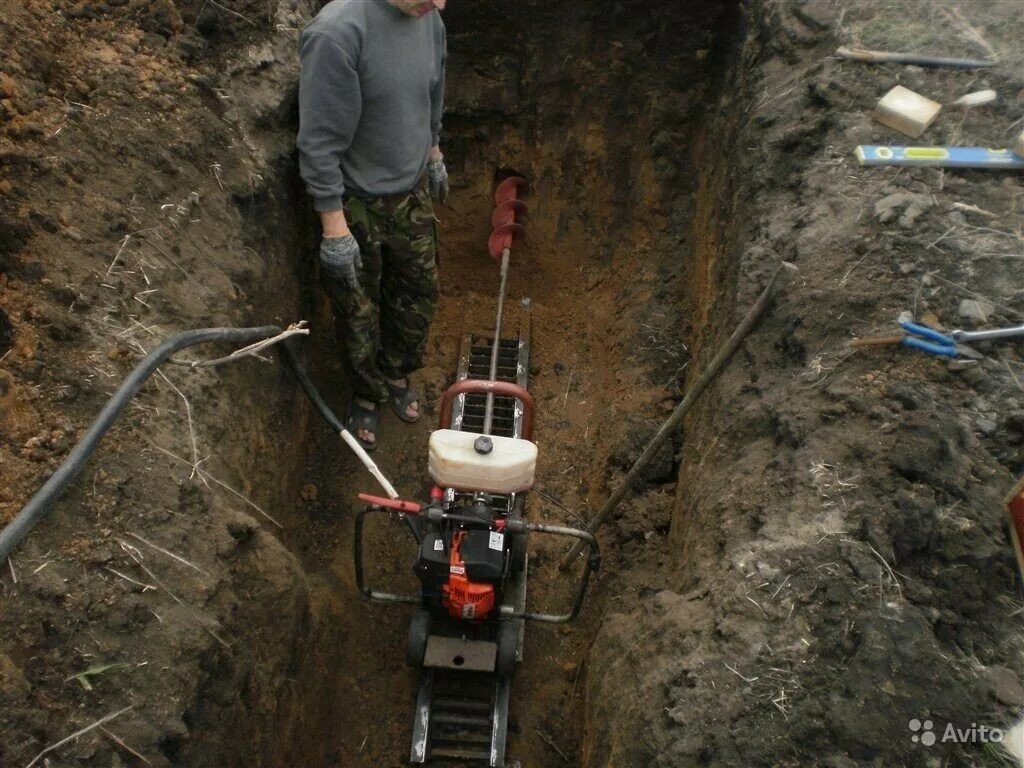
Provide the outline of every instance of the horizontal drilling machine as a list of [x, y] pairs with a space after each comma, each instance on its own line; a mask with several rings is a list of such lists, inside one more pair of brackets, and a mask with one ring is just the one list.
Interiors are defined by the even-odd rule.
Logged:
[[[529, 334], [501, 338], [511, 249], [524, 233], [525, 204], [518, 198], [526, 180], [510, 176], [497, 186], [488, 251], [500, 265], [500, 284], [494, 335], [470, 335], [463, 340], [455, 382], [443, 393], [439, 428], [429, 437], [429, 471], [434, 485], [427, 503], [359, 494], [368, 505], [358, 513], [355, 526], [355, 566], [358, 589], [370, 601], [415, 604], [408, 637], [406, 662], [421, 671], [414, 718], [410, 762], [417, 765], [437, 761], [475, 762], [497, 768], [510, 768], [505, 758], [511, 679], [517, 664], [522, 661], [525, 621], [564, 623], [575, 619], [582, 606], [591, 574], [600, 568], [598, 543], [589, 532], [559, 525], [530, 521], [524, 515], [526, 495], [534, 483], [538, 448], [533, 440], [535, 405], [528, 388]], [[582, 541], [589, 548], [569, 609], [557, 615], [527, 610], [528, 534], [560, 536]], [[420, 587], [418, 595], [401, 595], [369, 588], [364, 581], [363, 530], [367, 514], [389, 512], [403, 516], [418, 548], [413, 565]]]

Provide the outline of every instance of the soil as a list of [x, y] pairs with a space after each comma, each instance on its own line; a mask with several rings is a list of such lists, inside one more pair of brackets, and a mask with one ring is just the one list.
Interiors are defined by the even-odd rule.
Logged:
[[[897, 82], [940, 101], [992, 86], [1001, 100], [974, 111], [943, 110], [927, 141], [1005, 146], [1024, 94], [1024, 14], [1016, 3], [765, 2], [707, 7], [702, 2], [452, 2], [448, 6], [450, 72], [443, 144], [454, 186], [450, 203], [440, 207], [442, 299], [420, 375], [426, 417], [413, 427], [386, 413], [376, 460], [406, 498], [424, 496], [426, 443], [463, 334], [492, 327], [498, 272], [485, 250], [495, 179], [514, 171], [530, 179], [528, 241], [512, 258], [509, 328], [529, 330], [540, 476], [527, 505], [530, 518], [577, 524], [598, 509], [784, 257], [801, 270], [600, 535], [606, 563], [579, 622], [563, 630], [531, 625], [513, 688], [509, 755], [526, 766], [1003, 765], [998, 746], [914, 743], [910, 719], [1006, 727], [1024, 707], [1024, 604], [1000, 504], [1024, 461], [1024, 344], [974, 344], [978, 359], [949, 362], [900, 347], [849, 348], [851, 337], [891, 334], [901, 310], [946, 328], [1019, 324], [1024, 311], [1022, 183], [1006, 172], [858, 168], [854, 145], [903, 141], [869, 117], [874, 101]], [[226, 765], [403, 766], [417, 678], [402, 662], [409, 612], [359, 600], [351, 564], [355, 494], [375, 486], [271, 357], [206, 368], [167, 365], [147, 384], [46, 520], [20, 546], [0, 576], [0, 765], [26, 765], [46, 747], [109, 714], [132, 708], [44, 757], [54, 765]], [[315, 9], [304, 3], [26, 0], [2, 5], [0, 39], [0, 520], [9, 520], [59, 464], [131, 366], [172, 332], [201, 326], [311, 323], [303, 353], [329, 402], [342, 414], [349, 395], [314, 266], [317, 228], [295, 171], [295, 35]], [[964, 72], [842, 62], [829, 56], [839, 43], [971, 57], [999, 55], [999, 67]], [[367, 532], [374, 581], [413, 588], [408, 534], [384, 524]], [[531, 562], [530, 602], [545, 610], [566, 604], [573, 582], [556, 568], [562, 547], [537, 541]], [[177, 357], [210, 360], [228, 350], [199, 347]], [[962, 299], [979, 300], [984, 320], [960, 315]]]
[[[1002, 498], [1021, 471], [1021, 344], [978, 345], [976, 362], [946, 362], [899, 347], [851, 350], [850, 338], [890, 334], [903, 310], [942, 328], [974, 327], [960, 309], [962, 299], [989, 300], [986, 328], [1022, 322], [1021, 182], [1011, 175], [926, 169], [863, 169], [851, 157], [855, 145], [905, 142], [869, 117], [874, 101], [897, 82], [946, 103], [965, 92], [989, 86], [1007, 96], [984, 112], [944, 111], [926, 142], [1003, 146], [1019, 111], [1023, 69], [1014, 39], [1024, 23], [1019, 7], [1008, 4], [809, 3], [793, 6], [767, 4], [747, 18], [762, 36], [742, 51], [759, 62], [722, 87], [729, 94], [707, 123], [705, 157], [687, 263], [695, 317], [710, 321], [687, 337], [699, 371], [780, 257], [796, 263], [801, 274], [684, 424], [683, 459], [668, 541], [674, 566], [654, 574], [631, 568], [632, 606], [605, 617], [591, 653], [584, 763], [591, 765], [1002, 765], [1006, 759], [994, 745], [939, 743], [927, 750], [913, 737], [909, 722], [930, 720], [937, 733], [975, 723], [1005, 728], [1019, 716], [1022, 648], [1020, 583], [1008, 544]], [[999, 55], [1004, 66], [976, 73], [864, 65], [828, 57], [838, 43], [888, 50], [928, 50], [945, 55]], [[897, 193], [925, 199], [924, 212], [911, 221], [886, 215], [881, 201]], [[995, 690], [1004, 679], [1016, 693], [1007, 696]]]

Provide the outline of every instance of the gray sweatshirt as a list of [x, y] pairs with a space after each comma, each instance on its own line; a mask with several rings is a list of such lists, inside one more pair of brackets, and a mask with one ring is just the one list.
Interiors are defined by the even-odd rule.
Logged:
[[439, 143], [446, 57], [446, 32], [438, 12], [432, 11], [420, 19], [406, 14], [383, 0], [334, 0], [326, 5], [302, 32], [299, 43], [301, 68], [299, 97], [300, 125], [297, 140], [301, 175], [318, 211], [340, 210], [343, 192], [367, 198], [410, 191], [424, 171], [430, 146]]

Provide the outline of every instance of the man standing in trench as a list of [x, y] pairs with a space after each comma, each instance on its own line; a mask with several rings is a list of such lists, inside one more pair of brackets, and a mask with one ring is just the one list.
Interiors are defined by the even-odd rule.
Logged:
[[323, 235], [319, 252], [321, 280], [330, 298], [354, 391], [347, 426], [367, 450], [375, 448], [379, 431], [379, 406], [389, 402], [402, 420], [415, 423], [420, 417], [420, 402], [408, 376], [420, 366], [438, 295], [436, 229], [431, 197], [444, 201], [448, 192], [447, 172], [439, 146], [446, 60], [446, 32], [439, 14], [447, 0], [332, 0], [300, 34], [300, 126], [297, 141], [301, 174], [321, 220]]

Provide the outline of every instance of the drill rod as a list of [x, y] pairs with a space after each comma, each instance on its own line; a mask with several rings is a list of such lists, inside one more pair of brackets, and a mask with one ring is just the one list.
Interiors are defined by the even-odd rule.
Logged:
[[[489, 381], [496, 381], [503, 316], [504, 302], [507, 286], [508, 269], [510, 256], [510, 249], [505, 247], [502, 251], [502, 257], [500, 271], [500, 283], [494, 337], [492, 343], [489, 377]], [[494, 401], [494, 392], [487, 392], [483, 429], [483, 434], [491, 435]]]

